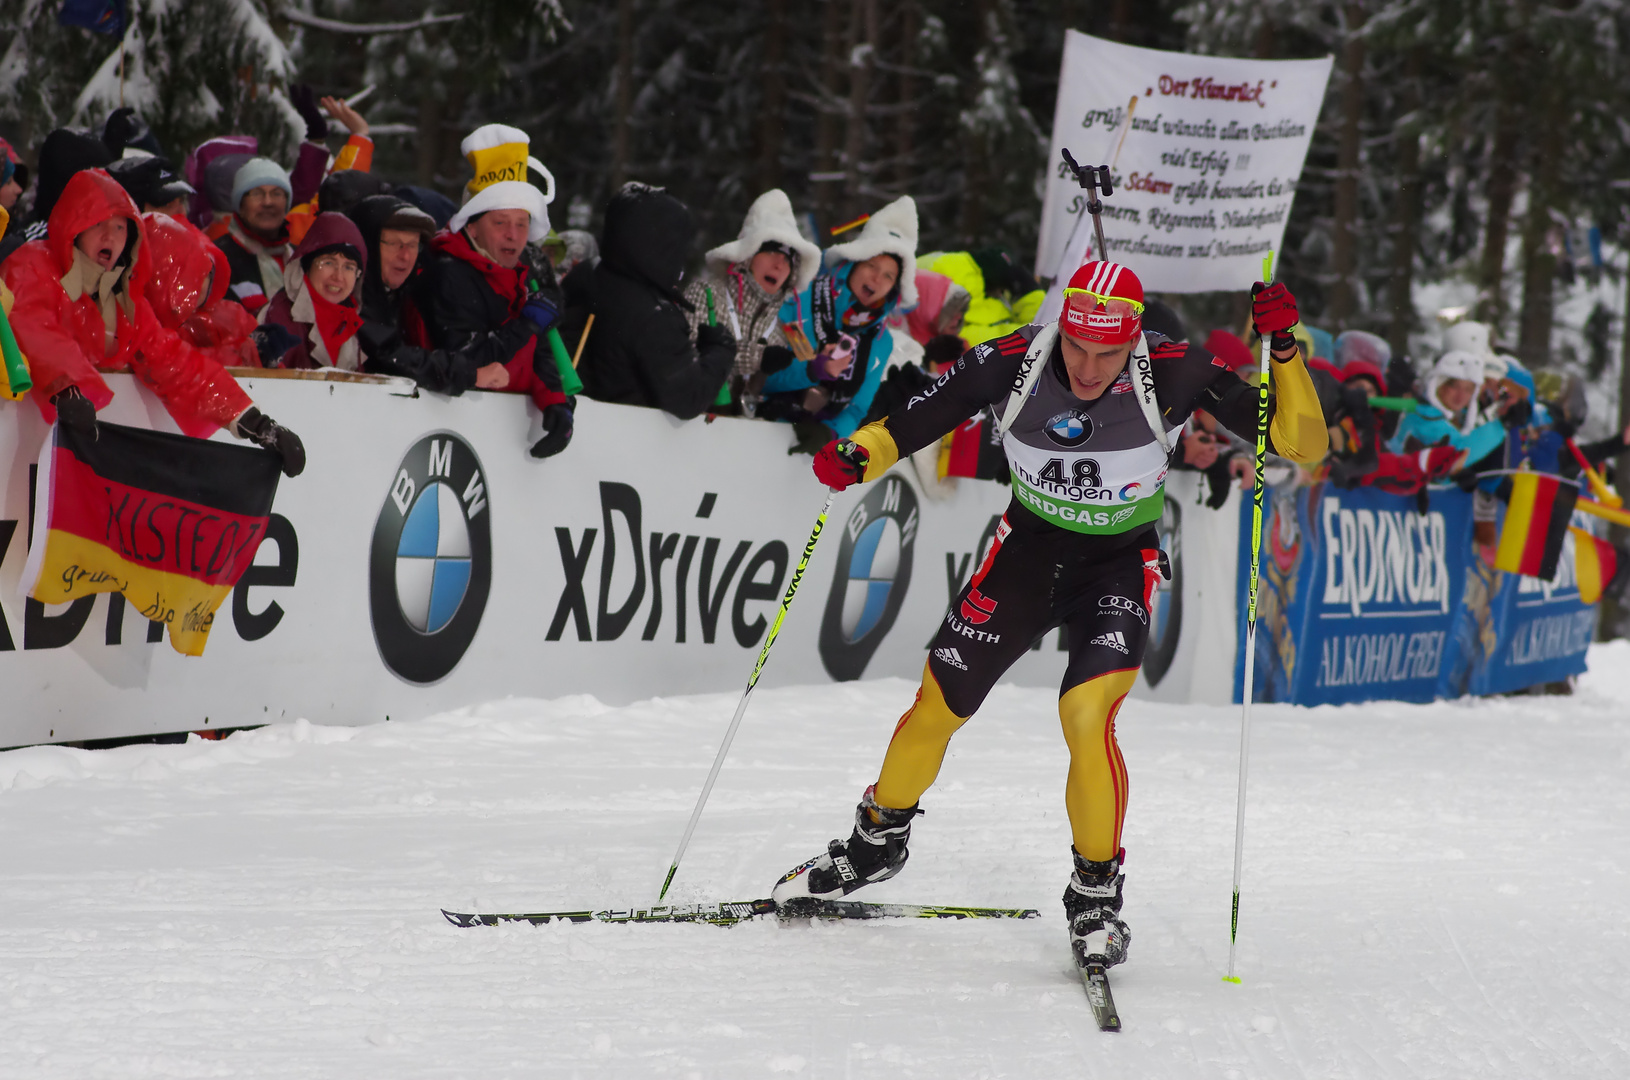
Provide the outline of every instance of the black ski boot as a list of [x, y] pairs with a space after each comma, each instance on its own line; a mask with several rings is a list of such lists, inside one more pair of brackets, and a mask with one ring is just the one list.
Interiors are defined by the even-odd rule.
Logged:
[[1119, 914], [1123, 902], [1122, 889], [1125, 875], [1120, 872], [1124, 850], [1108, 861], [1090, 861], [1077, 854], [1072, 846], [1074, 870], [1063, 897], [1069, 927], [1072, 950], [1078, 967], [1093, 962], [1107, 968], [1124, 962], [1130, 942], [1130, 930]]
[[868, 788], [857, 807], [854, 828], [848, 841], [833, 840], [825, 851], [790, 871], [780, 879], [774, 888], [772, 898], [780, 905], [802, 898], [838, 899], [870, 883], [886, 880], [896, 875], [906, 862], [911, 819], [921, 812], [918, 808], [894, 809], [880, 806], [873, 800], [874, 786]]

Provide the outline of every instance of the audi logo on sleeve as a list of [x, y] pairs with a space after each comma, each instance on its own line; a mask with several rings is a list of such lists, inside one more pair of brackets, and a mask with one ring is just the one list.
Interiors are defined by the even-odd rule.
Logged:
[[404, 455], [380, 509], [372, 539], [369, 582], [371, 622], [382, 659], [392, 672], [409, 683], [428, 686], [443, 679], [458, 665], [477, 632], [489, 596], [492, 568], [490, 518], [485, 473], [472, 447], [455, 433], [441, 431], [422, 436]]

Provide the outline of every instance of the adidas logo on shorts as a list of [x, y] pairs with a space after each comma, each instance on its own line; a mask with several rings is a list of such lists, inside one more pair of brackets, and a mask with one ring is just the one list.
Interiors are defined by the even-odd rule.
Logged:
[[967, 671], [968, 667], [961, 657], [957, 649], [952, 647], [944, 647], [934, 651], [934, 656], [944, 663], [960, 670]]
[[1119, 631], [1109, 631], [1090, 640], [1089, 645], [1101, 645], [1115, 650], [1123, 654], [1129, 655], [1129, 649], [1123, 634]]

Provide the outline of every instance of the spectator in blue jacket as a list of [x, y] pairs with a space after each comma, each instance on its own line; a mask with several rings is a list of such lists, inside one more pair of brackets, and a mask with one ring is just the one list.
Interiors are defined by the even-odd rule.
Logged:
[[1394, 453], [1411, 453], [1428, 447], [1447, 445], [1467, 452], [1467, 461], [1478, 462], [1503, 444], [1506, 430], [1502, 417], [1514, 402], [1506, 399], [1493, 410], [1498, 414], [1480, 422], [1475, 400], [1484, 379], [1484, 359], [1471, 353], [1457, 350], [1445, 353], [1427, 376], [1421, 403], [1414, 412], [1404, 414], [1387, 448]]
[[914, 201], [906, 195], [871, 216], [856, 240], [830, 248], [825, 254], [825, 271], [781, 306], [780, 321], [789, 345], [800, 361], [767, 378], [757, 416], [803, 424], [817, 422], [826, 428], [822, 441], [850, 435], [863, 423], [893, 351], [893, 338], [883, 324], [892, 313], [915, 308], [918, 223]]

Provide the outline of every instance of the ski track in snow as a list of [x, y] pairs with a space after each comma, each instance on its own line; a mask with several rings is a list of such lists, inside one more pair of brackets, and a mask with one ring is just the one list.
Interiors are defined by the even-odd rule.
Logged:
[[[1127, 702], [1118, 725], [1132, 777], [1126, 914], [1134, 933], [1129, 963], [1111, 973], [1126, 1031], [1099, 1034], [1069, 959], [1060, 900], [1069, 864], [1062, 786], [1067, 763], [1051, 691], [1000, 686], [954, 742], [903, 874], [857, 898], [1041, 908], [1034, 921], [711, 926], [524, 926], [455, 930], [438, 907], [530, 910], [651, 904], [736, 700], [727, 694], [658, 699], [613, 709], [586, 697], [490, 702], [420, 722], [333, 729], [297, 722], [207, 742], [90, 752], [44, 746], [0, 754], [5, 923], [0, 932], [0, 1076], [22, 1078], [253, 1077], [1191, 1078], [1620, 1077], [1630, 1075], [1630, 783], [1630, 641], [1598, 646], [1576, 695], [1314, 708], [1259, 706], [1255, 715], [1237, 986], [1225, 984], [1239, 710]], [[898, 679], [759, 692], [674, 885], [673, 903], [760, 897], [784, 871], [842, 833], [913, 687]]]

